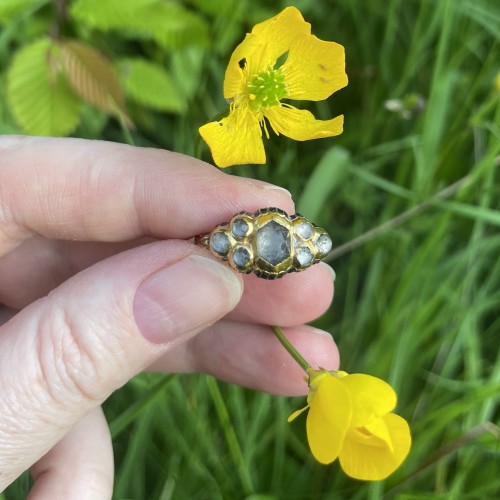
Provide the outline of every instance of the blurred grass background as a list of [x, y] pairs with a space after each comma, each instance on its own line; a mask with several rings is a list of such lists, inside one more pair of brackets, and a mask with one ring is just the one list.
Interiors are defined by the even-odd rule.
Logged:
[[[267, 141], [268, 166], [230, 167], [228, 173], [262, 178], [290, 189], [302, 213], [329, 230], [337, 245], [330, 261], [337, 273], [335, 303], [316, 324], [331, 332], [340, 348], [344, 371], [369, 373], [389, 380], [399, 393], [398, 413], [410, 421], [415, 444], [405, 464], [386, 481], [370, 484], [347, 479], [336, 464], [326, 467], [313, 462], [306, 444], [303, 419], [288, 425], [285, 417], [304, 402], [249, 391], [199, 375], [176, 377], [142, 374], [112, 396], [104, 406], [113, 433], [116, 462], [115, 499], [421, 499], [492, 499], [500, 497], [499, 399], [500, 387], [500, 80], [500, 6], [497, 0], [346, 0], [278, 2], [259, 0], [168, 1], [160, 0], [76, 0], [71, 2], [42, 0], [3, 0], [0, 5], [0, 133], [53, 133], [134, 143], [194, 154], [198, 127], [223, 110], [222, 85], [225, 66], [234, 47], [253, 26], [291, 4], [298, 6], [318, 37], [345, 45], [349, 86], [322, 103], [303, 103], [321, 119], [344, 113], [346, 129], [341, 137], [300, 144], [279, 136]], [[58, 95], [39, 95], [34, 105], [42, 107], [44, 120], [30, 115], [23, 103], [26, 81], [35, 80], [40, 93], [48, 71], [29, 57], [38, 57], [44, 40], [57, 44], [71, 38], [104, 54], [110, 66], [99, 70], [88, 55], [81, 59], [95, 82], [112, 68], [120, 88], [105, 87], [115, 106], [101, 100], [103, 90], [68, 89], [60, 90], [69, 105], [57, 114]], [[3, 500], [25, 498], [31, 482], [26, 474], [0, 496]], [[211, 161], [206, 147], [202, 157]]]

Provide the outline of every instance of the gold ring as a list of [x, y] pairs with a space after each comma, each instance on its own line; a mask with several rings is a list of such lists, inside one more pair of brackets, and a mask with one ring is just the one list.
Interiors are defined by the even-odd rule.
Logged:
[[324, 259], [332, 249], [332, 241], [326, 230], [314, 224], [300, 214], [289, 216], [283, 210], [273, 207], [261, 209], [254, 213], [243, 211], [233, 216], [229, 222], [218, 225], [210, 232], [196, 237], [194, 242], [206, 248], [219, 260], [227, 261], [230, 267], [242, 273], [255, 273], [258, 277], [271, 280], [279, 278], [290, 272], [299, 272]]

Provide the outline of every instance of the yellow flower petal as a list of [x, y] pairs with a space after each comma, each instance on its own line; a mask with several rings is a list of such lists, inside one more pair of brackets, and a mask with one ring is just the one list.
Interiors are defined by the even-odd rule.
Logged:
[[300, 110], [291, 106], [272, 106], [261, 111], [269, 121], [274, 131], [278, 134], [280, 133], [292, 139], [299, 141], [303, 141], [320, 138], [329, 137], [341, 134], [343, 130], [343, 115], [341, 115], [329, 120], [317, 120], [312, 113], [306, 110]]
[[346, 474], [356, 479], [365, 480], [381, 480], [386, 478], [398, 468], [407, 456], [411, 445], [411, 437], [409, 427], [406, 421], [398, 415], [390, 413], [382, 417], [387, 427], [391, 439], [393, 450], [386, 446], [380, 445], [380, 440], [373, 436], [367, 436], [365, 441], [359, 439], [359, 430], [351, 429], [345, 439], [339, 457], [340, 465]]
[[263, 44], [269, 45], [270, 49], [269, 56], [273, 62], [280, 56], [289, 50], [291, 43], [295, 38], [310, 34], [311, 30], [311, 25], [303, 20], [302, 15], [298, 9], [294, 7], [288, 7], [276, 16], [268, 20], [258, 24], [252, 29], [252, 34], [257, 36]]
[[246, 73], [250, 75], [265, 71], [283, 54], [288, 51], [292, 40], [299, 36], [309, 34], [311, 29], [310, 23], [305, 22], [300, 12], [295, 7], [288, 7], [279, 14], [268, 20], [258, 24], [253, 28], [252, 33], [247, 35], [244, 41], [238, 45], [232, 54], [225, 74], [224, 87], [224, 97], [229, 100], [244, 91], [245, 80], [242, 61], [246, 62], [247, 66]]
[[228, 117], [222, 119], [221, 121], [211, 122], [199, 128], [199, 132], [209, 147], [216, 165], [222, 168], [234, 165], [250, 163], [255, 164], [264, 164], [266, 159], [262, 137], [262, 131], [257, 118], [254, 113], [251, 113], [247, 106], [243, 105], [231, 111]]
[[236, 48], [232, 54], [228, 65], [226, 69], [224, 83], [224, 98], [231, 99], [245, 91], [246, 79], [244, 71], [244, 63], [241, 61], [248, 61], [248, 59], [256, 58], [255, 54], [259, 55], [264, 50], [264, 46], [260, 43], [258, 38], [248, 33], [246, 37]]
[[[376, 426], [377, 425], [379, 433], [384, 434], [385, 438], [383, 439], [378, 436], [371, 433], [367, 427], [350, 428], [350, 429], [346, 438], [351, 443], [355, 443], [364, 447], [388, 449], [392, 452], [393, 448], [390, 435], [386, 425], [382, 418], [378, 418]], [[380, 431], [383, 426], [385, 428], [383, 432]]]
[[351, 418], [351, 406], [349, 392], [342, 383], [335, 376], [330, 376], [321, 379], [310, 401], [310, 409], [308, 414], [306, 426], [309, 445], [313, 455], [320, 463], [327, 464], [333, 462], [339, 455]]
[[358, 428], [359, 431], [368, 433], [382, 445], [387, 447], [391, 451], [393, 451], [393, 446], [390, 434], [384, 419], [385, 415], [381, 418], [377, 418], [362, 428]]
[[292, 41], [287, 59], [282, 68], [289, 91], [287, 98], [317, 101], [326, 99], [334, 92], [346, 86], [348, 81], [345, 71], [345, 52], [343, 46], [334, 42], [322, 41], [313, 35], [297, 37]]
[[296, 411], [295, 411], [289, 416], [287, 420], [289, 423], [296, 419], [296, 418], [309, 408], [309, 405], [306, 406]]
[[364, 427], [378, 417], [388, 413], [395, 408], [397, 400], [396, 394], [392, 387], [386, 382], [376, 377], [364, 374], [351, 374], [341, 379], [350, 392], [352, 403], [352, 411], [353, 413], [351, 427]]

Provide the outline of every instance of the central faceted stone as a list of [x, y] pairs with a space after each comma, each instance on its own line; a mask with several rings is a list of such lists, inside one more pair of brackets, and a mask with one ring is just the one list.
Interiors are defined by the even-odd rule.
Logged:
[[288, 229], [275, 221], [270, 221], [257, 231], [256, 241], [257, 245], [257, 255], [274, 266], [280, 263], [290, 256], [290, 235]]

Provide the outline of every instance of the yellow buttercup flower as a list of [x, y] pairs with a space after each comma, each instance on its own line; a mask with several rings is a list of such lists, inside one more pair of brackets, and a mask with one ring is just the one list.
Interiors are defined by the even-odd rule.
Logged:
[[[296, 8], [288, 7], [276, 16], [255, 26], [233, 53], [225, 74], [224, 87], [224, 97], [230, 101], [229, 115], [219, 121], [210, 122], [199, 129], [200, 134], [210, 147], [215, 162], [220, 168], [245, 163], [263, 164], [266, 160], [262, 136], [262, 127], [268, 135], [266, 119], [275, 133], [284, 135], [298, 141], [334, 136], [343, 132], [343, 115], [327, 120], [317, 120], [309, 111], [301, 110], [282, 102], [284, 98], [317, 101], [326, 99], [334, 92], [347, 85], [344, 50], [343, 46], [333, 42], [323, 41], [311, 34], [311, 27]], [[287, 53], [286, 60], [280, 65], [282, 59]]]
[[342, 371], [332, 372], [311, 369], [309, 381], [310, 390], [307, 407], [295, 412], [289, 417], [289, 422], [309, 408], [306, 425], [308, 441], [313, 455], [320, 463], [329, 464], [338, 458], [342, 468], [347, 475], [360, 480], [381, 480], [393, 473], [402, 463], [410, 450], [411, 438], [409, 426], [403, 418], [391, 412], [396, 405], [397, 397], [391, 386], [382, 380], [372, 376], [363, 374], [348, 374]]

